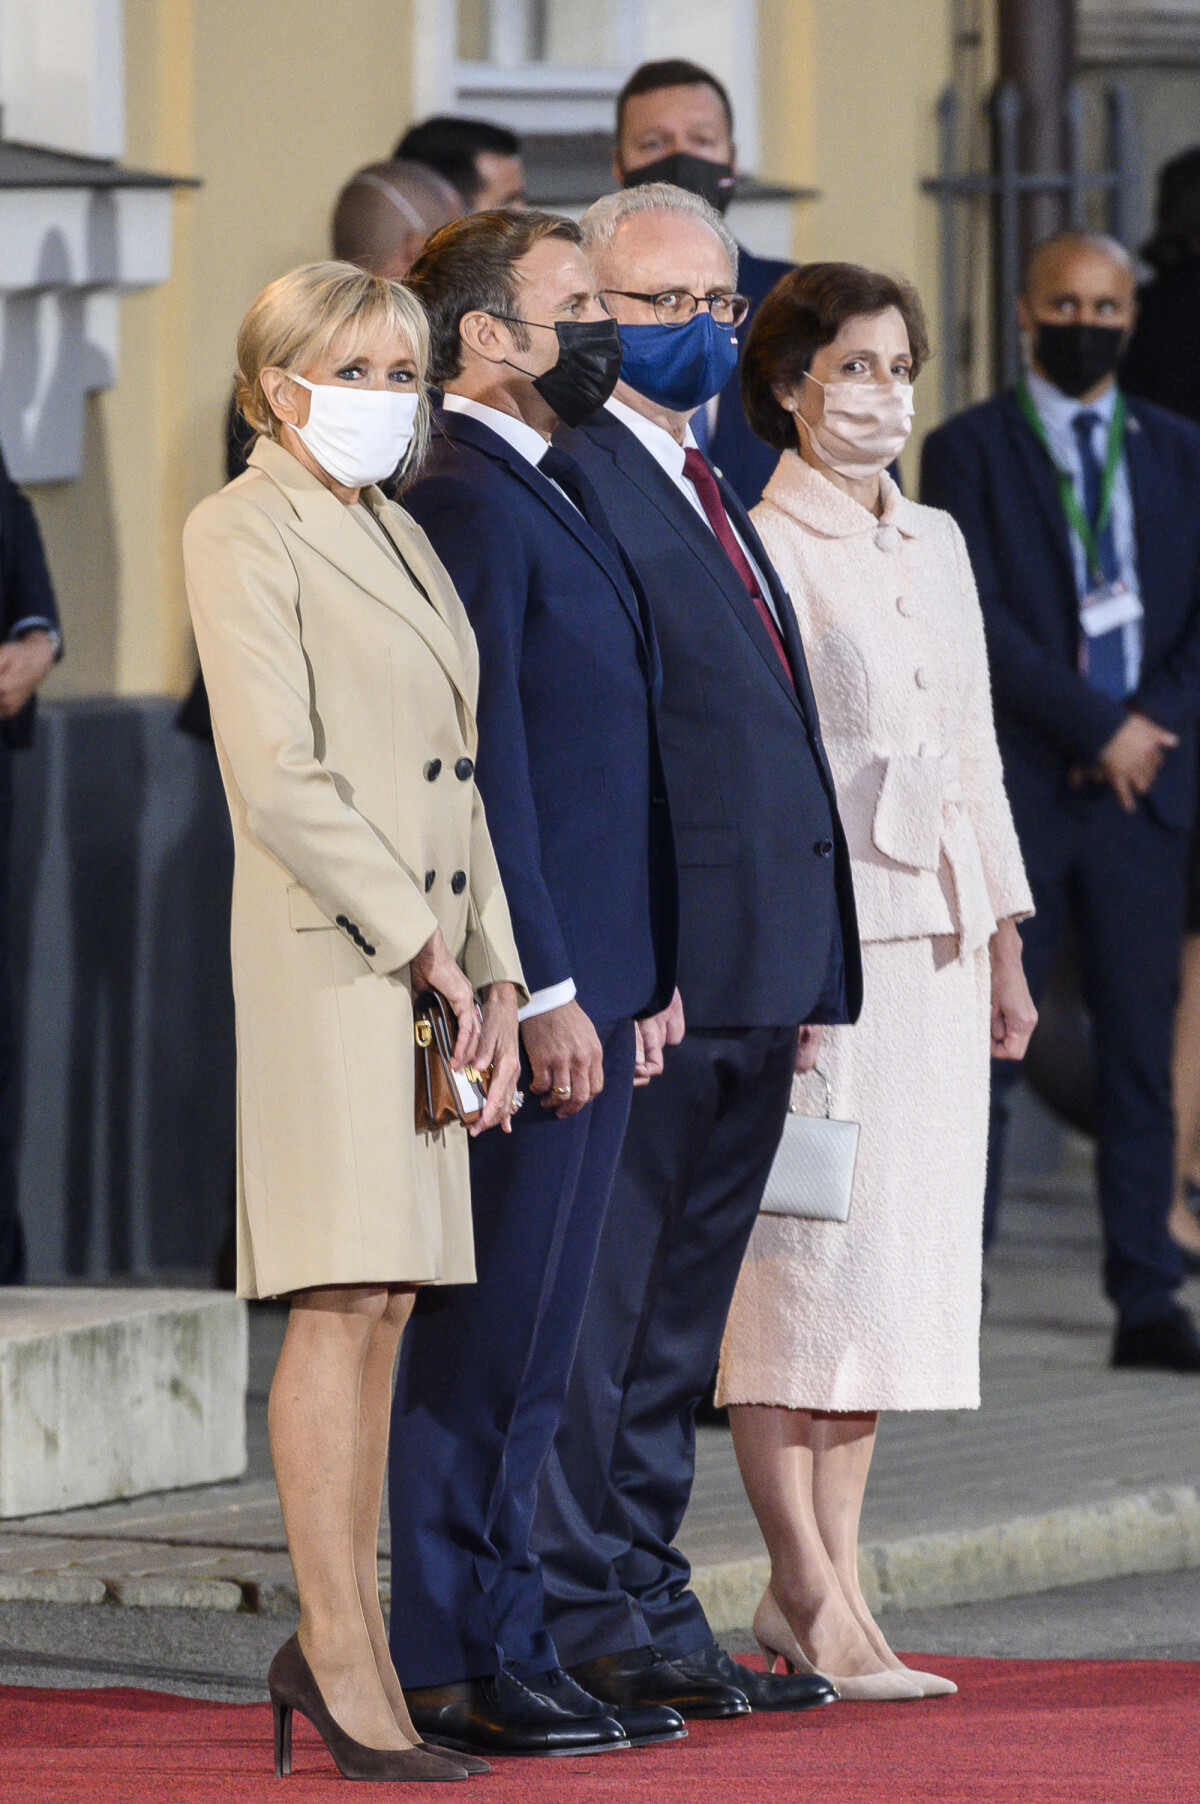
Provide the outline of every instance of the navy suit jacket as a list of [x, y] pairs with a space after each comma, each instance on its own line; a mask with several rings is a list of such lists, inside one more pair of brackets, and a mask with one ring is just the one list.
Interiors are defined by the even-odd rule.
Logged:
[[[16, 626], [27, 619], [42, 619], [57, 629], [59, 624], [58, 610], [36, 519], [29, 501], [12, 480], [0, 456], [0, 641], [7, 640]], [[0, 744], [17, 750], [28, 746], [32, 740], [37, 697], [33, 697], [17, 715], [0, 723]]]
[[657, 750], [654, 708], [661, 673], [649, 615], [626, 570], [559, 489], [485, 424], [459, 413], [440, 412], [428, 463], [402, 502], [426, 533], [458, 589], [474, 628], [480, 652], [478, 786], [483, 797], [528, 986], [534, 992], [573, 977], [580, 1004], [595, 1021], [606, 1022], [650, 1012], [668, 1002], [674, 986], [677, 903], [670, 821]]
[[795, 266], [789, 262], [759, 257], [739, 246], [738, 289], [752, 304], [745, 320], [738, 329], [739, 365], [721, 392], [716, 429], [709, 448], [710, 459], [747, 509], [756, 505], [778, 461], [779, 452], [755, 435], [744, 416], [740, 390], [740, 358], [755, 310], [775, 283]]
[[1048, 809], [1068, 800], [1067, 775], [1072, 766], [1091, 763], [1133, 706], [1180, 736], [1180, 746], [1168, 754], [1146, 801], [1151, 811], [1169, 828], [1188, 829], [1194, 813], [1197, 717], [1200, 713], [1200, 428], [1159, 408], [1129, 398], [1126, 455], [1133, 502], [1140, 588], [1145, 613], [1142, 675], [1136, 694], [1121, 704], [1092, 688], [1078, 670], [1079, 616], [1069, 536], [1050, 459], [1030, 428], [1011, 392], [961, 413], [927, 438], [921, 465], [921, 500], [951, 512], [964, 532], [978, 586], [988, 641], [998, 734], [1015, 815], [1022, 832], [1037, 831]]
[[558, 439], [587, 472], [649, 601], [664, 670], [658, 725], [678, 857], [680, 898], [679, 985], [689, 1026], [725, 1028], [853, 1020], [861, 1004], [862, 978], [850, 864], [794, 611], [751, 522], [727, 481], [719, 484], [727, 511], [768, 581], [796, 682], [793, 688], [745, 587], [712, 532], [633, 433], [611, 413], [602, 409], [581, 429]]

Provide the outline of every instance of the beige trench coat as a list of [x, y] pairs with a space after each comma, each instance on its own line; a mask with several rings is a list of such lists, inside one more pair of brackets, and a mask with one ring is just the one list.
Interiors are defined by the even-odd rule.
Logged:
[[260, 439], [245, 475], [195, 508], [183, 532], [187, 590], [235, 837], [232, 955], [238, 1042], [238, 1290], [245, 1297], [271, 1296], [310, 1286], [474, 1280], [466, 1134], [460, 1129], [420, 1137], [414, 1127], [414, 1050], [409, 962], [438, 926], [473, 984], [522, 979], [509, 914], [473, 773], [478, 659], [468, 619], [445, 571], [415, 523], [373, 488], [362, 497], [430, 599], [361, 521], [280, 446]]

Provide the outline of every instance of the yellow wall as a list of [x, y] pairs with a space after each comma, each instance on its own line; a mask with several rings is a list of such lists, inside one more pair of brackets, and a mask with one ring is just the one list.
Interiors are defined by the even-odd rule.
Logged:
[[[928, 312], [935, 353], [942, 338], [938, 306], [937, 221], [935, 202], [920, 191], [920, 177], [936, 172], [936, 102], [951, 73], [953, 0], [762, 0], [763, 128], [764, 174], [820, 190], [820, 199], [798, 205], [794, 245], [797, 259], [843, 259], [902, 274], [916, 283]], [[918, 429], [936, 424], [936, 374], [931, 370], [918, 390]]]
[[[200, 176], [202, 188], [177, 195], [173, 275], [164, 287], [123, 301], [120, 382], [89, 405], [85, 474], [77, 481], [33, 490], [64, 612], [70, 656], [47, 685], [50, 695], [181, 693], [195, 667], [179, 560], [179, 533], [190, 505], [222, 482], [223, 430], [238, 323], [249, 300], [273, 275], [326, 251], [328, 217], [338, 186], [354, 168], [389, 151], [410, 114], [412, 21], [409, 0], [125, 0], [129, 163]], [[796, 255], [852, 258], [911, 275], [925, 295], [936, 339], [936, 213], [917, 183], [934, 166], [934, 104], [950, 68], [950, 0], [761, 0], [764, 172], [822, 189], [822, 199], [797, 208]], [[925, 379], [918, 424], [934, 419], [935, 381]]]
[[276, 274], [326, 252], [328, 220], [337, 190], [354, 167], [389, 153], [410, 115], [409, 0], [125, 0], [129, 164], [200, 176], [202, 189], [176, 197], [173, 272], [168, 285], [122, 302], [122, 348], [119, 384], [90, 405], [86, 467], [79, 481], [32, 488], [63, 609], [69, 656], [47, 687], [48, 695], [179, 692], [187, 685], [194, 663], [180, 568], [179, 534], [189, 506], [223, 481], [223, 416], [230, 389], [237, 325], [251, 297]]

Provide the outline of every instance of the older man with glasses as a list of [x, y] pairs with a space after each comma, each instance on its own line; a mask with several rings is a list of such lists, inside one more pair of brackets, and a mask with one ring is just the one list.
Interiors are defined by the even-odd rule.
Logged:
[[555, 437], [585, 475], [646, 594], [663, 665], [658, 731], [675, 826], [680, 898], [678, 993], [666, 1024], [642, 1022], [644, 1065], [664, 1067], [652, 1086], [637, 1090], [601, 1240], [565, 1413], [540, 1482], [534, 1544], [542, 1564], [549, 1626], [561, 1661], [586, 1690], [610, 1703], [662, 1699], [691, 1717], [803, 1708], [836, 1695], [820, 1675], [765, 1676], [733, 1662], [717, 1645], [674, 1541], [690, 1496], [694, 1467], [694, 1411], [714, 1370], [729, 1302], [787, 1112], [794, 1066], [813, 1060], [815, 1023], [853, 1020], [861, 998], [859, 951], [848, 859], [793, 608], [742, 505], [697, 445], [689, 421], [730, 378], [747, 303], [737, 291], [737, 247], [719, 214], [698, 194], [655, 182], [603, 198], [583, 218], [584, 243], [604, 305], [621, 332], [623, 377], [611, 399], [578, 430]]

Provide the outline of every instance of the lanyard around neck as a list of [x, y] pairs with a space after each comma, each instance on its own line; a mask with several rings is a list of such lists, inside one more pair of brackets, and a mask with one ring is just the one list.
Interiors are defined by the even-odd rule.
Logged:
[[1127, 417], [1125, 397], [1118, 391], [1108, 431], [1106, 453], [1101, 475], [1097, 513], [1094, 521], [1089, 521], [1079, 501], [1073, 476], [1059, 464], [1053, 452], [1045, 426], [1025, 382], [1021, 380], [1017, 384], [1016, 397], [1025, 419], [1049, 457], [1056, 477], [1061, 504], [1069, 524], [1078, 536], [1084, 548], [1091, 581], [1098, 581], [1101, 575], [1098, 540], [1110, 518], [1117, 474], [1123, 452]]

